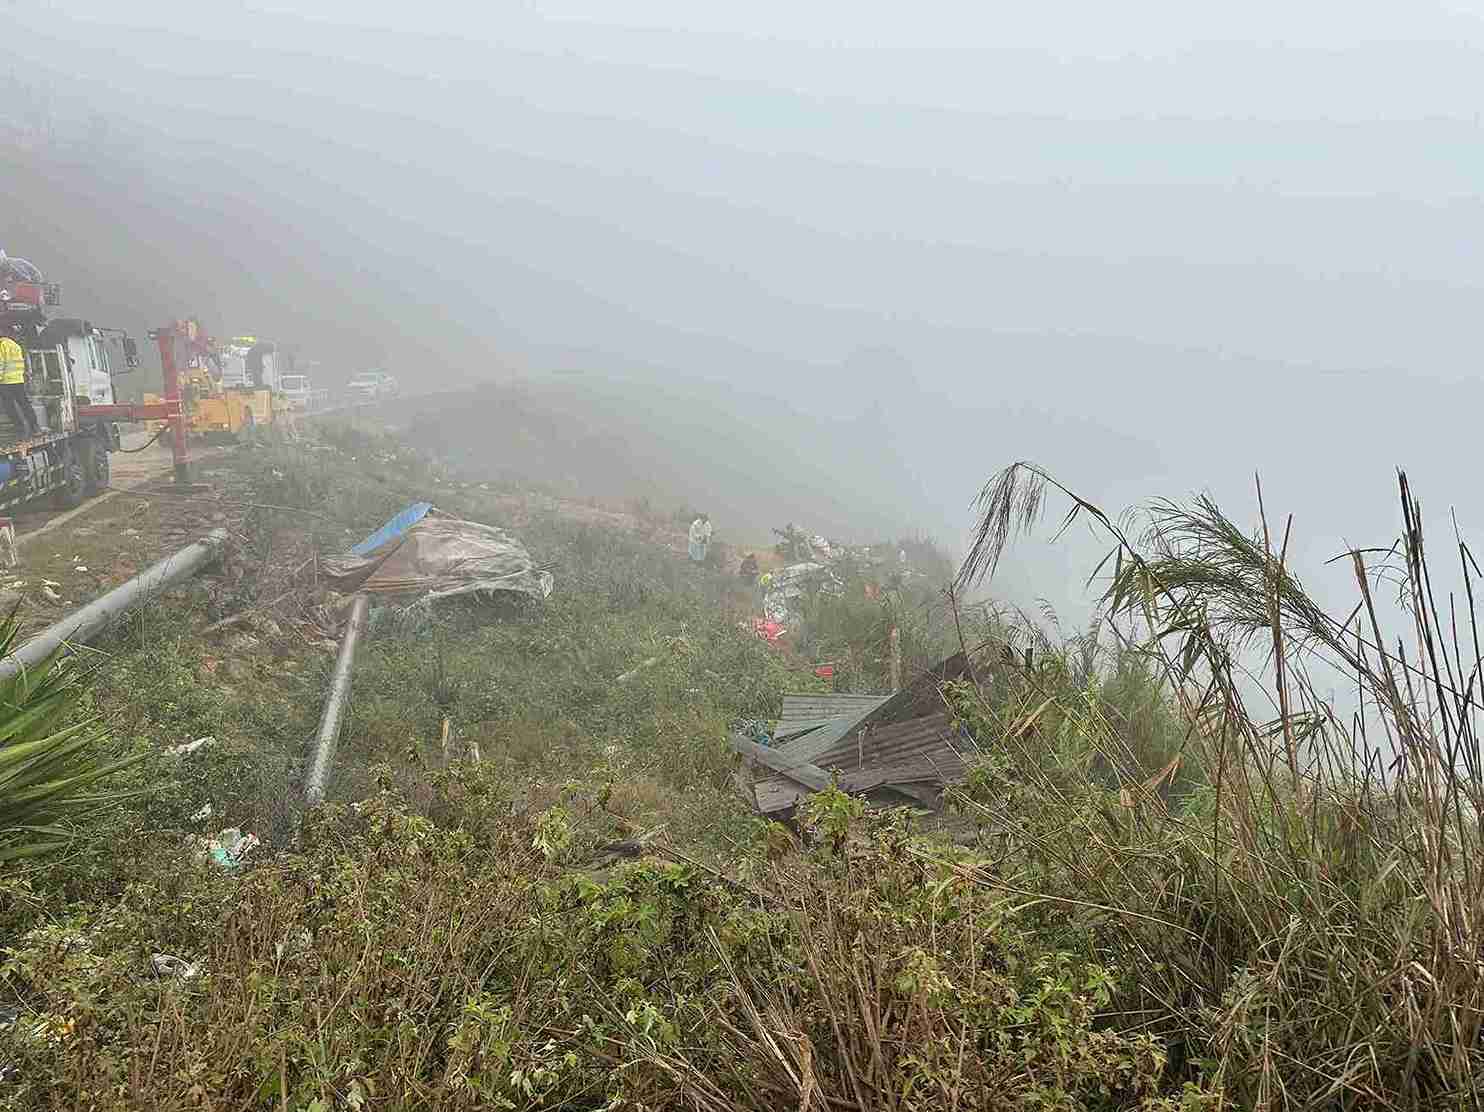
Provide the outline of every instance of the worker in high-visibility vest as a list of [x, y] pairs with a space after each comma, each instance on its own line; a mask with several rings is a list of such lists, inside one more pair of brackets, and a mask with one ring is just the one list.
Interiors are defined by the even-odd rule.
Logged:
[[39, 435], [39, 427], [26, 388], [26, 358], [24, 350], [12, 336], [0, 335], [0, 398], [16, 427], [16, 434], [22, 438]]

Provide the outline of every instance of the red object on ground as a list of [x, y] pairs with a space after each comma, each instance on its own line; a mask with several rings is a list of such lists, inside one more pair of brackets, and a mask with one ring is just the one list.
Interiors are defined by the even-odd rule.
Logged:
[[820, 678], [833, 678], [835, 669], [833, 663], [818, 665], [814, 670], [814, 674]]
[[776, 644], [786, 631], [785, 627], [774, 621], [762, 618], [753, 618], [752, 623], [753, 631], [760, 637], [772, 644]]

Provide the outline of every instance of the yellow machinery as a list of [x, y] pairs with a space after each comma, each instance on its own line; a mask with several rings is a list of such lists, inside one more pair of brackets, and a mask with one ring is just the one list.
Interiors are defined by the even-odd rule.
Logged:
[[274, 416], [274, 402], [272, 393], [267, 389], [249, 390], [235, 388], [224, 390], [219, 394], [193, 399], [190, 410], [189, 426], [192, 433], [208, 437], [237, 435], [250, 423], [260, 427], [270, 425]]
[[[271, 424], [282, 407], [276, 403], [272, 389], [244, 385], [239, 365], [247, 345], [257, 342], [249, 337], [237, 338], [222, 351], [203, 337], [181, 371], [181, 391], [188, 435], [212, 439], [238, 437], [250, 422], [260, 429]], [[224, 373], [224, 363], [238, 374]], [[145, 402], [158, 400], [152, 395], [145, 395]], [[236, 381], [225, 385], [224, 379]]]

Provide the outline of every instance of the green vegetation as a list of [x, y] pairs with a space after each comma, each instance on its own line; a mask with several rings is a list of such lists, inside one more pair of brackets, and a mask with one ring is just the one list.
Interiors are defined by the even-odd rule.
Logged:
[[[1360, 556], [1361, 625], [1325, 616], [1263, 538], [1246, 534], [1209, 502], [1155, 506], [1147, 543], [1133, 545], [1097, 507], [1071, 500], [1114, 538], [1104, 623], [1077, 633], [956, 602], [1058, 488], [1034, 468], [1012, 467], [986, 488], [979, 540], [957, 584], [842, 567], [843, 592], [809, 597], [798, 658], [739, 630], [755, 599], [735, 581], [628, 534], [560, 516], [533, 517], [521, 538], [559, 577], [545, 605], [445, 610], [419, 623], [380, 614], [361, 655], [331, 803], [302, 817], [293, 803], [331, 655], [288, 624], [201, 637], [200, 626], [281, 591], [268, 568], [301, 563], [296, 542], [337, 550], [430, 488], [442, 507], [497, 522], [510, 490], [459, 484], [383, 435], [330, 426], [325, 449], [280, 445], [242, 460], [264, 509], [229, 573], [115, 635], [112, 658], [70, 713], [110, 725], [98, 751], [136, 762], [113, 773], [108, 788], [134, 794], [95, 815], [61, 859], [11, 862], [1, 884], [5, 991], [20, 1013], [0, 1046], [13, 1107], [176, 1108], [1009, 1109], [1470, 1108], [1484, 1005], [1477, 956], [1481, 782], [1472, 703], [1481, 668], [1437, 622], [1415, 509], [1403, 487], [1409, 541], [1392, 569], [1409, 588], [1421, 657], [1389, 653]], [[759, 822], [732, 788], [731, 722], [774, 713], [779, 692], [807, 685], [817, 652], [855, 663], [836, 683], [881, 689], [884, 633], [894, 624], [911, 671], [966, 646], [975, 672], [943, 695], [983, 750], [931, 832], [906, 810], [879, 812], [831, 787], [808, 800], [795, 830]], [[1360, 679], [1367, 728], [1386, 728], [1402, 760], [1384, 775], [1359, 734], [1313, 692], [1316, 652]], [[258, 832], [266, 844], [236, 871], [206, 863], [188, 839], [231, 824]], [[1277, 717], [1258, 718], [1241, 665], [1267, 650]], [[163, 749], [208, 733], [218, 741], [186, 758]]]
[[[81, 669], [53, 657], [0, 682], [0, 863], [53, 853], [65, 847], [72, 838], [74, 825], [101, 808], [118, 801], [117, 797], [95, 791], [97, 785], [128, 766], [130, 760], [110, 761], [103, 756], [106, 734], [96, 716], [76, 716], [66, 721], [78, 703], [83, 690]], [[0, 657], [6, 657], [18, 643], [20, 627], [14, 612], [0, 620]]]

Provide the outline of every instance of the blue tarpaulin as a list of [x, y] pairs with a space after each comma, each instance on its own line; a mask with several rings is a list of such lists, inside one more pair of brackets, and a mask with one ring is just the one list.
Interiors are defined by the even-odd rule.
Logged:
[[379, 529], [349, 551], [356, 556], [366, 556], [390, 540], [401, 535], [423, 518], [432, 508], [432, 504], [427, 502], [418, 502], [410, 505], [400, 512]]

